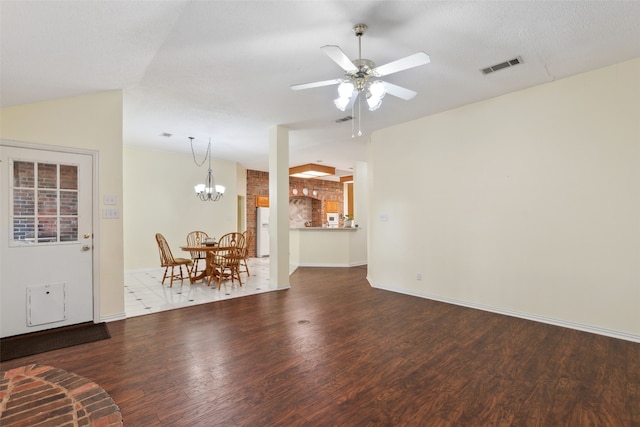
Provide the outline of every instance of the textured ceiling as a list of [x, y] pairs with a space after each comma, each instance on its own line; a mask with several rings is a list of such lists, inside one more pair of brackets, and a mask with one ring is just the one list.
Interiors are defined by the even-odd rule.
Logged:
[[[189, 152], [189, 136], [195, 137], [196, 147], [204, 153], [208, 139], [213, 139], [213, 157], [236, 161], [251, 169], [268, 170], [268, 129], [276, 124], [290, 127], [290, 165], [321, 161], [346, 175], [355, 160], [366, 160], [365, 144], [371, 131], [640, 56], [640, 1], [478, 1], [52, 1], [0, 1], [0, 6], [0, 102], [3, 107], [115, 89], [124, 89], [124, 145]], [[320, 50], [321, 45], [336, 44], [352, 59], [358, 58], [358, 43], [351, 30], [360, 21], [370, 26], [362, 41], [362, 55], [380, 65], [423, 50], [430, 55], [432, 63], [384, 77], [387, 81], [419, 92], [409, 102], [387, 95], [380, 110], [359, 115], [364, 136], [352, 138], [352, 128], [359, 120], [335, 123], [350, 112], [340, 112], [333, 105], [335, 85], [293, 92], [289, 85], [343, 77], [344, 72]], [[480, 69], [519, 56], [523, 64], [483, 76]]]

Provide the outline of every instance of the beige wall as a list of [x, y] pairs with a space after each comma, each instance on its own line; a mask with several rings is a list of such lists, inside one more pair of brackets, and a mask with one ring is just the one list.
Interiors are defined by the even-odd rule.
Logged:
[[100, 316], [104, 319], [119, 317], [124, 314], [123, 264], [122, 215], [122, 120], [123, 104], [121, 91], [111, 91], [94, 94], [0, 109], [0, 137], [3, 139], [63, 147], [70, 147], [99, 151], [98, 198], [102, 201], [104, 195], [115, 195], [118, 203], [115, 207], [120, 208], [120, 219], [100, 219], [96, 228], [98, 241], [94, 242], [99, 252]]
[[640, 63], [638, 59], [424, 118], [374, 133], [370, 146], [370, 210], [369, 278], [374, 286], [583, 329], [640, 341]]
[[[226, 186], [225, 196], [217, 202], [203, 202], [196, 198], [193, 188], [195, 184], [203, 182], [207, 172], [207, 165], [198, 168], [194, 163], [191, 153], [166, 152], [130, 147], [124, 147], [124, 240], [125, 270], [153, 268], [158, 268], [160, 263], [155, 234], [160, 233], [165, 236], [175, 257], [189, 256], [180, 250], [180, 246], [186, 244], [186, 236], [188, 232], [196, 230], [206, 231], [211, 237], [219, 237], [224, 233], [237, 231], [237, 200], [238, 190], [236, 181], [242, 173], [238, 168], [243, 169], [234, 162], [216, 160], [214, 151], [212, 167], [216, 183]], [[196, 159], [201, 162], [206, 146], [201, 153], [196, 152]]]

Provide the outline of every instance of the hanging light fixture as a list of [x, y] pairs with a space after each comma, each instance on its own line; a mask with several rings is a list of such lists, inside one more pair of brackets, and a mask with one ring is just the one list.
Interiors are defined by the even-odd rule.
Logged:
[[194, 188], [197, 197], [203, 201], [217, 201], [224, 196], [225, 187], [221, 185], [216, 185], [213, 174], [211, 164], [211, 140], [209, 140], [206, 156], [201, 163], [196, 162], [195, 152], [193, 146], [193, 137], [189, 137], [191, 144], [191, 148], [194, 162], [198, 167], [202, 166], [208, 157], [208, 170], [204, 184], [197, 184]]
[[374, 81], [369, 85], [366, 97], [370, 112], [378, 109], [381, 105], [382, 99], [386, 93], [383, 81]]
[[334, 103], [339, 110], [344, 111], [349, 103], [352, 97], [354, 90], [354, 84], [348, 81], [343, 81], [338, 87], [338, 91], [339, 97], [334, 100]]
[[379, 79], [378, 78], [426, 64], [430, 62], [429, 56], [422, 51], [379, 66], [372, 61], [362, 57], [362, 37], [369, 27], [363, 23], [359, 23], [352, 28], [358, 40], [358, 59], [351, 60], [338, 45], [326, 45], [321, 47], [322, 51], [332, 60], [345, 71], [344, 78], [292, 85], [292, 90], [299, 90], [338, 84], [338, 98], [334, 99], [335, 106], [341, 111], [351, 110], [350, 118], [357, 117], [358, 127], [357, 133], [355, 129], [355, 122], [352, 122], [352, 137], [362, 136], [362, 107], [374, 111], [381, 107], [383, 98], [387, 93], [404, 100], [409, 100], [416, 96], [417, 92]]

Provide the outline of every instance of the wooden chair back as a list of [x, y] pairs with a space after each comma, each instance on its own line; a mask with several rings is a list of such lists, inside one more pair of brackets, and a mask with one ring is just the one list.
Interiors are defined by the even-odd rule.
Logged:
[[209, 285], [212, 281], [217, 279], [218, 284], [218, 288], [220, 288], [222, 280], [226, 278], [231, 278], [232, 282], [237, 278], [240, 284], [242, 284], [239, 274], [239, 267], [242, 255], [242, 250], [244, 246], [244, 237], [243, 233], [233, 232], [223, 235], [218, 241], [217, 250], [213, 251], [208, 254], [207, 264], [209, 280]]
[[[197, 246], [204, 245], [207, 238], [209, 237], [207, 233], [202, 231], [193, 231], [188, 234], [186, 238], [188, 246]], [[190, 251], [191, 258], [194, 260], [199, 259], [206, 259], [206, 252], [194, 251]]]
[[155, 237], [158, 245], [160, 257], [161, 265], [162, 267], [175, 266], [176, 263], [166, 239], [161, 233], [157, 233]]
[[250, 247], [251, 249], [254, 244], [255, 240], [255, 231], [253, 230], [247, 230], [243, 233], [244, 237], [244, 241], [243, 254], [247, 259], [249, 257], [249, 253]]
[[[161, 264], [165, 269], [162, 281], [163, 286], [167, 277], [170, 277], [170, 287], [172, 286], [174, 277], [182, 281], [184, 278], [182, 267], [183, 266], [187, 267], [187, 273], [189, 273], [190, 266], [194, 263], [189, 259], [181, 258], [174, 258], [165, 237], [158, 232], [155, 237], [158, 245]], [[174, 272], [175, 267], [179, 267], [179, 273]], [[171, 268], [171, 272], [169, 275], [169, 268]]]
[[244, 234], [237, 232], [232, 232], [224, 235], [218, 240], [218, 247], [223, 248], [236, 248], [241, 249], [244, 245]]
[[254, 246], [255, 238], [255, 230], [247, 230], [243, 233], [244, 237], [244, 245], [241, 253], [242, 255], [241, 266], [244, 266], [244, 271], [250, 276], [250, 272], [248, 266], [248, 261], [250, 250]]

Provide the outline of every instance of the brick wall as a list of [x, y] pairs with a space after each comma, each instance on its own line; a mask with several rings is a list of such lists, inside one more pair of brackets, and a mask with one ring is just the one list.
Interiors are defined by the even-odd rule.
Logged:
[[[314, 179], [289, 178], [289, 203], [290, 223], [292, 227], [304, 226], [304, 222], [311, 221], [311, 226], [320, 227], [326, 220], [325, 200], [339, 201], [340, 213], [342, 216], [343, 202], [343, 184], [338, 182]], [[269, 173], [260, 171], [247, 170], [247, 212], [246, 217], [247, 229], [256, 230], [256, 196], [269, 196]], [[255, 246], [250, 249], [250, 257], [256, 257]], [[308, 193], [305, 197], [303, 191], [306, 187]], [[293, 189], [297, 189], [297, 195], [293, 194]], [[315, 190], [317, 194], [313, 195]]]

